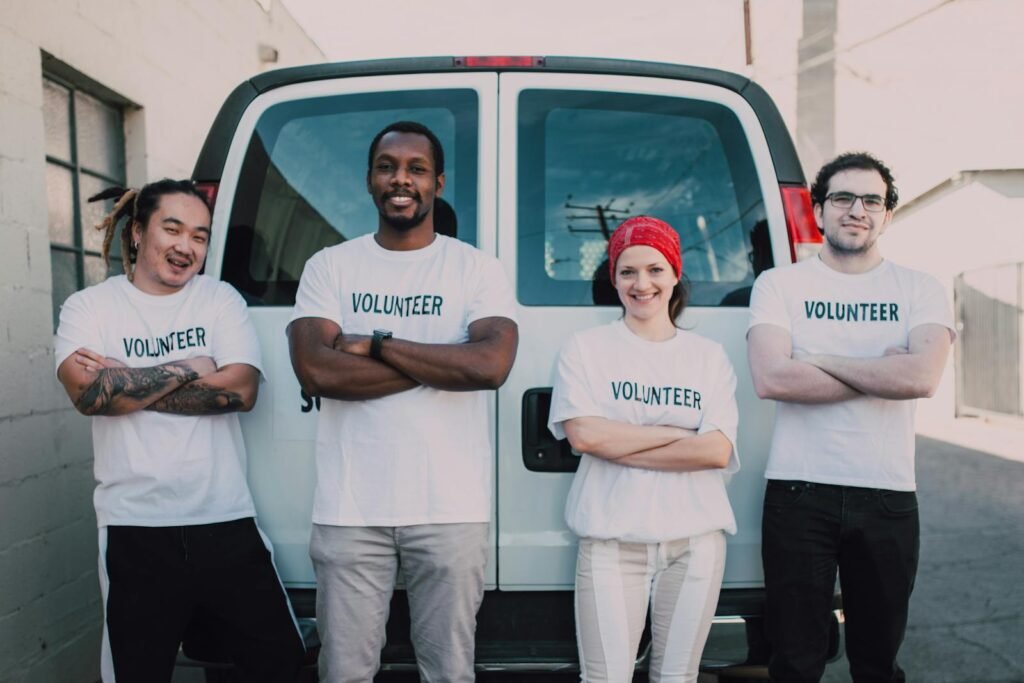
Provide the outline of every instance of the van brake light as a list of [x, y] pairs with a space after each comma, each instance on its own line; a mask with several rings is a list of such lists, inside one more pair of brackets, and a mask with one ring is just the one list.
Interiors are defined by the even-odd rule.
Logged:
[[216, 201], [219, 189], [219, 182], [206, 181], [204, 182], [196, 182], [195, 184], [196, 188], [205, 198], [212, 214]]
[[800, 261], [818, 254], [822, 245], [822, 236], [814, 217], [812, 202], [808, 188], [803, 185], [780, 185], [781, 192], [789, 239], [791, 257], [793, 262]]
[[457, 67], [480, 68], [525, 67], [544, 67], [546, 58], [537, 56], [465, 56], [453, 58], [453, 65]]

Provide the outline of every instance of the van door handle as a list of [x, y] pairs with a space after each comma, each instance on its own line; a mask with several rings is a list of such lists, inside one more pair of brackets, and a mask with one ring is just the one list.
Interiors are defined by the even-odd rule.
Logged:
[[525, 467], [530, 471], [545, 472], [575, 472], [579, 465], [580, 457], [574, 453], [568, 441], [556, 439], [547, 426], [551, 402], [551, 387], [530, 388], [523, 394], [522, 405], [522, 456]]

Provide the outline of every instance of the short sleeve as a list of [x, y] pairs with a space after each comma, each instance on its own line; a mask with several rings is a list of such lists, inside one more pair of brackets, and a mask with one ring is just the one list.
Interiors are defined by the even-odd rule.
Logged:
[[750, 302], [750, 318], [747, 331], [759, 324], [773, 324], [791, 332], [791, 324], [785, 300], [779, 288], [775, 271], [769, 270], [761, 274], [755, 282], [752, 290]]
[[729, 462], [724, 471], [730, 474], [740, 470], [740, 464], [737, 445], [738, 419], [738, 409], [735, 395], [737, 380], [733, 367], [724, 351], [720, 347], [712, 365], [714, 377], [711, 383], [712, 389], [710, 396], [706, 398], [698, 434], [720, 431], [731, 443], [732, 451]]
[[594, 393], [591, 389], [586, 373], [578, 338], [573, 336], [563, 345], [556, 363], [548, 428], [558, 439], [566, 438], [563, 423], [569, 419], [588, 416], [602, 416], [602, 411], [593, 399]]
[[918, 272], [918, 279], [908, 325], [908, 330], [927, 324], [936, 324], [946, 327], [950, 332], [951, 341], [955, 341], [956, 333], [953, 321], [952, 310], [945, 290], [936, 278], [928, 274]]
[[65, 302], [61, 308], [58, 327], [55, 338], [55, 360], [57, 368], [78, 349], [85, 348], [98, 353], [105, 353], [99, 317], [90, 313], [86, 292], [78, 292], [71, 295]]
[[222, 301], [216, 321], [212, 342], [212, 352], [215, 363], [219, 367], [237, 363], [248, 364], [263, 373], [260, 348], [257, 333], [250, 318], [247, 305], [237, 291], [229, 284], [219, 283], [221, 290], [220, 297]]
[[479, 276], [476, 288], [472, 297], [468, 302], [466, 313], [466, 324], [488, 317], [501, 317], [516, 321], [516, 305], [512, 290], [505, 273], [499, 261], [488, 255], [480, 253]]
[[300, 318], [312, 317], [328, 319], [342, 328], [342, 308], [338, 288], [335, 282], [335, 274], [331, 272], [331, 263], [327, 249], [320, 251], [309, 258], [304, 266], [298, 289], [294, 309], [288, 324]]

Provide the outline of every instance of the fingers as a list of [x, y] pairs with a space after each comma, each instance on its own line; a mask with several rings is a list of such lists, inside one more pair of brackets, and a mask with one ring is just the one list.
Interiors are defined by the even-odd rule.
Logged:
[[90, 360], [95, 363], [102, 363], [104, 360], [104, 356], [89, 349], [83, 347], [76, 350], [75, 352], [76, 356], [83, 357]]
[[83, 350], [78, 350], [73, 356], [74, 361], [83, 367], [86, 371], [95, 373], [104, 367], [102, 361], [102, 357], [97, 358], [97, 354], [90, 352], [83, 352]]

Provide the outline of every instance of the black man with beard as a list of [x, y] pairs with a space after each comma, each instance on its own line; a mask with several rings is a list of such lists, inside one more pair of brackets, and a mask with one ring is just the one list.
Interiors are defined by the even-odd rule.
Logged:
[[396, 122], [384, 128], [370, 144], [366, 187], [378, 210], [378, 231], [317, 252], [305, 265], [288, 331], [293, 368], [305, 392], [322, 398], [316, 450], [317, 476], [310, 550], [317, 579], [316, 613], [321, 642], [320, 680], [334, 683], [371, 680], [378, 668], [390, 601], [399, 569], [408, 591], [413, 641], [422, 680], [474, 681], [474, 637], [477, 611], [482, 600], [489, 531], [493, 451], [487, 431], [487, 393], [504, 383], [514, 360], [518, 341], [514, 298], [499, 261], [467, 244], [434, 232], [434, 206], [445, 185], [443, 148], [434, 134], [419, 122]]

